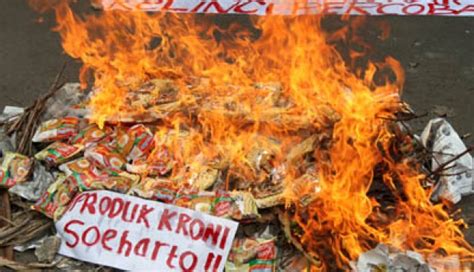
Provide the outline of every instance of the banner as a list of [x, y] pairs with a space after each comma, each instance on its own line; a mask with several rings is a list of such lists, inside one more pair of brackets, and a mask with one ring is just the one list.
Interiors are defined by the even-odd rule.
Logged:
[[139, 10], [161, 12], [190, 13], [238, 14], [259, 15], [294, 15], [317, 14], [340, 14], [363, 15], [433, 15], [456, 16], [474, 16], [474, 0], [102, 0], [103, 8], [107, 10], [113, 9], [124, 10]]
[[226, 261], [238, 226], [237, 222], [216, 217], [195, 211], [157, 202], [107, 191], [93, 191], [80, 194], [73, 200], [68, 209], [60, 220], [56, 222], [57, 233], [63, 239], [59, 252], [60, 254], [81, 260], [125, 270], [158, 271], [222, 271]]

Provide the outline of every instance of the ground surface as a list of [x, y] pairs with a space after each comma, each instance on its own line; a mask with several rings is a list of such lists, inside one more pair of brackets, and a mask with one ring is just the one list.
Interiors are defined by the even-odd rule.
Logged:
[[[416, 122], [415, 126], [418, 132], [430, 117], [434, 106], [445, 106], [450, 115], [449, 120], [460, 134], [474, 133], [474, 57], [474, 18], [420, 17], [384, 17], [375, 20], [385, 19], [391, 26], [392, 34], [388, 41], [379, 47], [385, 52], [393, 56], [401, 62], [406, 71], [406, 81], [404, 97], [418, 113], [428, 112], [429, 116]], [[62, 64], [67, 58], [61, 50], [58, 35], [50, 31], [51, 23], [36, 24], [37, 15], [27, 7], [26, 1], [0, 0], [0, 109], [7, 105], [27, 106], [38, 96], [46, 91]], [[460, 205], [467, 220], [473, 227], [466, 232], [469, 242], [474, 243], [474, 196], [463, 199]], [[77, 79], [77, 63], [71, 66], [67, 73], [72, 82]], [[467, 144], [474, 144], [474, 136], [466, 139]]]

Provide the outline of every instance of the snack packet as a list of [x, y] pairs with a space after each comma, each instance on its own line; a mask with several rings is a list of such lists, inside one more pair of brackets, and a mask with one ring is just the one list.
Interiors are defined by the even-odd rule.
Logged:
[[37, 130], [32, 139], [33, 142], [51, 142], [68, 139], [76, 135], [78, 131], [79, 127], [79, 118], [75, 117], [63, 117], [65, 118], [53, 119], [42, 123]]
[[82, 150], [82, 146], [76, 145], [71, 145], [61, 142], [55, 142], [36, 154], [35, 157], [37, 160], [44, 161], [50, 166], [55, 166], [66, 162], [76, 157]]
[[27, 181], [32, 171], [34, 161], [26, 156], [17, 153], [7, 152], [4, 158], [0, 172], [0, 184], [9, 188], [19, 183]]
[[137, 183], [140, 177], [126, 173], [127, 172], [121, 172], [119, 173], [104, 173], [96, 177], [86, 176], [88, 175], [82, 174], [74, 173], [71, 177], [73, 181], [81, 191], [100, 190], [108, 190], [126, 194], [134, 184]]
[[144, 156], [150, 153], [154, 146], [154, 137], [150, 130], [143, 125], [139, 124], [132, 127], [128, 130], [128, 134], [132, 136], [134, 140], [132, 148], [130, 152], [127, 156], [127, 159], [132, 160]]
[[172, 161], [165, 158], [159, 159], [139, 157], [133, 160], [132, 164], [126, 164], [126, 169], [128, 172], [150, 176], [163, 176], [170, 172], [173, 168], [174, 164]]
[[84, 174], [89, 176], [92, 177], [98, 177], [101, 173], [95, 166], [95, 165], [85, 158], [81, 156], [81, 158], [76, 159], [66, 163], [62, 164], [58, 167], [60, 171], [64, 172], [67, 175], [71, 175], [74, 173]]
[[121, 128], [117, 128], [116, 133], [116, 142], [115, 144], [117, 149], [128, 161], [132, 161], [137, 158], [142, 157], [146, 157], [150, 153], [154, 146], [154, 136], [148, 128], [141, 124], [137, 124], [129, 128], [126, 132]]
[[96, 124], [91, 124], [79, 131], [77, 135], [73, 137], [71, 141], [69, 142], [72, 144], [78, 144], [83, 145], [87, 147], [104, 139], [106, 136], [111, 134], [111, 128], [109, 127], [105, 127], [104, 129], [100, 129]]
[[217, 216], [227, 218], [231, 217], [235, 214], [241, 214], [233, 199], [229, 193], [222, 191], [218, 192], [198, 191], [194, 188], [190, 190], [183, 189], [178, 192], [173, 204], [178, 206], [195, 210]]
[[254, 219], [260, 216], [257, 206], [256, 202], [253, 196], [250, 192], [237, 191], [235, 192], [231, 192], [231, 196], [234, 202], [238, 209], [235, 209], [232, 215], [232, 218], [238, 220], [250, 219]]
[[237, 211], [238, 211], [238, 207], [235, 204], [234, 200], [230, 195], [229, 193], [225, 192], [218, 192], [212, 204], [212, 214], [219, 217], [223, 217], [227, 218], [232, 217], [233, 214]]
[[36, 210], [53, 219], [57, 221], [67, 208], [69, 203], [75, 196], [79, 192], [78, 188], [69, 176], [68, 178], [64, 175], [59, 175], [57, 179], [48, 189], [41, 197], [32, 207], [32, 209]]
[[228, 260], [225, 267], [227, 272], [228, 271], [265, 272], [274, 272], [276, 267], [277, 250], [274, 239], [262, 239], [244, 238], [242, 239], [235, 239]]
[[101, 169], [119, 170], [123, 168], [125, 164], [125, 160], [121, 154], [112, 150], [110, 147], [101, 144], [94, 146], [90, 147], [84, 152], [84, 157], [90, 161], [96, 166]]
[[4, 169], [0, 169], [0, 186], [3, 186], [9, 188], [14, 187], [12, 186], [16, 185], [15, 181], [11, 178], [8, 172], [3, 170]]
[[132, 188], [131, 192], [141, 197], [166, 203], [172, 203], [176, 196], [176, 190], [177, 192], [176, 186], [172, 181], [163, 179], [153, 178], [145, 178], [138, 184]]
[[256, 239], [260, 243], [257, 247], [257, 255], [255, 259], [249, 262], [250, 267], [249, 271], [252, 272], [252, 271], [256, 272], [257, 271], [261, 272], [266, 271], [271, 272], [275, 270], [277, 253], [277, 249], [275, 244], [274, 239], [266, 240]]

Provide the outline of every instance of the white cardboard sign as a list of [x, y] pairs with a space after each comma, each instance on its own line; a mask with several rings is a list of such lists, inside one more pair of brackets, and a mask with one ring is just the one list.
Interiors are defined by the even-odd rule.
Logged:
[[233, 221], [208, 215], [203, 213], [171, 205], [107, 191], [93, 191], [82, 193], [75, 198], [62, 218], [55, 224], [58, 234], [63, 239], [59, 252], [63, 255], [89, 262], [131, 271], [222, 271], [231, 247], [238, 223]]
[[140, 10], [162, 12], [187, 13], [241, 14], [258, 15], [280, 15], [329, 14], [374, 15], [432, 15], [455, 16], [474, 16], [474, 0], [102, 0], [103, 7], [107, 10], [111, 9], [126, 10]]

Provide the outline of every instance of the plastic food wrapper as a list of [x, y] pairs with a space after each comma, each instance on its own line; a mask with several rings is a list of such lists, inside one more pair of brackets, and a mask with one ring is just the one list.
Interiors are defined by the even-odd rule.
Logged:
[[170, 153], [167, 148], [163, 146], [164, 147], [156, 148], [147, 158], [141, 157], [135, 158], [131, 164], [127, 164], [126, 167], [127, 171], [134, 173], [141, 174], [145, 174], [149, 176], [162, 176], [168, 174], [173, 169], [174, 163], [171, 157]]
[[32, 171], [34, 161], [26, 156], [20, 154], [9, 152], [7, 152], [4, 158], [0, 172], [0, 184], [9, 188], [15, 185], [26, 181], [29, 177]]
[[93, 124], [91, 124], [79, 131], [77, 135], [73, 137], [71, 141], [69, 142], [72, 144], [76, 144], [85, 145], [83, 146], [87, 147], [90, 145], [98, 142], [105, 138], [106, 136], [110, 135], [112, 131], [110, 127], [105, 127], [104, 129], [100, 129], [97, 125]]
[[11, 119], [16, 118], [22, 114], [24, 113], [24, 108], [20, 107], [12, 106], [5, 106], [3, 111], [0, 115], [0, 123], [4, 123]]
[[185, 174], [185, 178], [190, 185], [197, 189], [201, 191], [208, 189], [217, 181], [219, 174], [219, 170], [211, 167], [205, 166], [198, 164], [198, 166], [191, 165]]
[[134, 160], [132, 164], [126, 164], [126, 170], [131, 173], [142, 174], [149, 176], [163, 176], [170, 172], [173, 167], [173, 163], [164, 161], [149, 161], [145, 158], [139, 158]]
[[121, 154], [112, 150], [110, 147], [100, 144], [99, 145], [93, 146], [87, 149], [84, 154], [84, 157], [95, 164], [98, 168], [102, 169], [121, 170], [125, 165], [125, 160]]
[[206, 213], [216, 216], [226, 218], [232, 218], [238, 220], [254, 218], [258, 217], [259, 215], [252, 197], [242, 192], [230, 193], [223, 191], [214, 192], [202, 191], [198, 191], [194, 188], [189, 190], [185, 189], [178, 192], [172, 204], [182, 207], [187, 208]]
[[[444, 164], [451, 160], [457, 155], [463, 153], [467, 149], [460, 137], [446, 120], [441, 118], [431, 119], [422, 133], [421, 138], [422, 143], [425, 147], [433, 152], [432, 169], [434, 171]], [[439, 180], [435, 186], [435, 189], [432, 195], [432, 199], [436, 201], [440, 198], [446, 199], [454, 203], [459, 202], [462, 196], [474, 193], [473, 180], [473, 159], [471, 155], [467, 153], [459, 158], [445, 167], [447, 168], [442, 172]]]
[[56, 92], [55, 95], [48, 99], [47, 103], [46, 101], [45, 111], [41, 117], [42, 120], [46, 120], [68, 116], [72, 116], [83, 117], [87, 115], [88, 111], [82, 104], [88, 94], [85, 90], [81, 90], [80, 83], [66, 83], [63, 87]]
[[65, 177], [64, 175], [60, 175], [57, 179], [48, 189], [41, 197], [32, 207], [32, 209], [36, 210], [53, 219], [57, 221], [67, 208], [69, 203], [75, 196], [79, 191], [79, 190], [75, 183], [71, 177]]
[[146, 178], [142, 180], [138, 184], [131, 189], [131, 192], [141, 197], [153, 200], [161, 201], [165, 203], [171, 203], [175, 200], [177, 190], [176, 186], [172, 181], [164, 179], [152, 178]]
[[66, 117], [62, 118], [49, 120], [41, 124], [34, 135], [32, 139], [33, 142], [52, 142], [61, 140], [65, 140], [75, 136], [78, 132], [79, 126], [79, 118], [75, 117]]
[[436, 271], [428, 265], [420, 254], [412, 251], [403, 252], [390, 248], [383, 244], [379, 244], [377, 247], [362, 254], [361, 254], [356, 262], [351, 262], [352, 269], [357, 272], [376, 271], [408, 271], [431, 272]]
[[48, 236], [43, 236], [29, 241], [21, 245], [14, 246], [14, 250], [20, 252], [24, 252], [31, 249], [34, 249], [42, 245], [44, 240], [48, 238]]
[[234, 203], [234, 201], [231, 197], [227, 192], [216, 192], [198, 191], [195, 189], [189, 189], [185, 188], [185, 189], [179, 191], [177, 194], [173, 204], [182, 207], [191, 209], [210, 214], [221, 217], [229, 217], [238, 209]]
[[237, 205], [239, 212], [240, 213], [234, 213], [233, 218], [238, 220], [249, 219], [253, 219], [259, 217], [258, 209], [255, 200], [250, 192], [246, 192], [236, 191], [238, 192], [233, 192], [232, 191], [231, 196], [234, 201], [235, 205]]
[[129, 192], [134, 185], [140, 181], [140, 177], [126, 172], [114, 172], [107, 175], [102, 175], [98, 177], [93, 179], [89, 179], [89, 177], [85, 177], [82, 175], [76, 175], [77, 178], [75, 180], [81, 190], [108, 190], [117, 192], [125, 194]]
[[33, 177], [29, 181], [17, 184], [8, 190], [9, 192], [17, 195], [25, 199], [32, 201], [36, 201], [46, 192], [48, 188], [55, 180], [53, 174], [46, 170], [45, 166], [36, 162], [33, 173]]
[[277, 255], [277, 250], [274, 239], [262, 239], [244, 238], [242, 239], [235, 239], [227, 262], [225, 266], [226, 271], [239, 272], [243, 271], [266, 272], [275, 272]]
[[62, 164], [58, 167], [60, 171], [64, 172], [67, 175], [71, 175], [75, 173], [82, 174], [84, 174], [91, 177], [98, 177], [101, 173], [95, 166], [95, 165], [85, 158], [81, 157], [72, 161]]
[[240, 212], [234, 200], [229, 193], [225, 192], [217, 192], [215, 197], [212, 202], [211, 209], [212, 214], [219, 217], [229, 218], [236, 214]]
[[293, 247], [284, 247], [282, 248], [278, 248], [277, 267], [276, 271], [311, 271], [311, 264], [309, 260], [302, 254]]
[[213, 202], [216, 197], [216, 192], [204, 192], [206, 191], [201, 192], [193, 190], [180, 190], [177, 194], [172, 204], [178, 206], [191, 209], [205, 213], [212, 214], [213, 210]]
[[272, 207], [284, 204], [284, 200], [285, 201], [283, 193], [279, 193], [277, 194], [271, 195], [266, 197], [258, 198], [255, 199], [256, 204], [259, 209], [263, 209]]
[[119, 173], [104, 173], [97, 177], [92, 177], [83, 173], [74, 173], [68, 176], [60, 174], [57, 179], [31, 208], [38, 211], [55, 220], [59, 219], [77, 193], [81, 191], [105, 189], [122, 193], [127, 193], [134, 183], [138, 182], [139, 177], [125, 172]]
[[154, 146], [154, 136], [148, 128], [141, 124], [138, 124], [131, 127], [125, 132], [122, 128], [118, 128], [116, 134], [116, 145], [119, 152], [129, 161], [133, 161], [134, 159], [146, 156], [151, 152]]
[[44, 161], [50, 166], [55, 166], [66, 162], [75, 158], [82, 151], [83, 147], [78, 145], [71, 145], [61, 142], [54, 142], [43, 150], [39, 152], [35, 155], [35, 158], [40, 161]]

